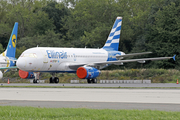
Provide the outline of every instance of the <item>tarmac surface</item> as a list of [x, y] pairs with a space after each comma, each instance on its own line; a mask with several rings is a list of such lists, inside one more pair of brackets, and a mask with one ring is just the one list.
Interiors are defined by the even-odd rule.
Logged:
[[0, 106], [26, 106], [39, 107], [62, 108], [80, 108], [103, 109], [137, 109], [141, 110], [146, 109], [156, 110], [171, 111], [180, 111], [180, 89], [112, 89], [82, 88], [0, 88]]
[[32, 83], [9, 83], [11, 84], [4, 83], [0, 83], [0, 86], [59, 86], [74, 87], [72, 86], [79, 87], [162, 87], [173, 88], [180, 87], [180, 84], [172, 83], [158, 83], [142, 84], [124, 84], [126, 83], [120, 84], [77, 84], [63, 83], [65, 84], [61, 83], [57, 84], [43, 83], [34, 84]]

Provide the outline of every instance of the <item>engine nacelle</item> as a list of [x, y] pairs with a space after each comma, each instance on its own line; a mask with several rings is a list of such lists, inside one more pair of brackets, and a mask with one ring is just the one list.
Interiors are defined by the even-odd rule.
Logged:
[[91, 67], [79, 67], [76, 72], [77, 76], [81, 79], [90, 79], [95, 78], [99, 76], [100, 72], [98, 69]]
[[4, 78], [3, 77], [3, 74], [1, 70], [0, 72], [0, 79]]
[[28, 72], [21, 70], [19, 70], [19, 76], [24, 79], [31, 79], [35, 78], [35, 77], [33, 73], [34, 72]]

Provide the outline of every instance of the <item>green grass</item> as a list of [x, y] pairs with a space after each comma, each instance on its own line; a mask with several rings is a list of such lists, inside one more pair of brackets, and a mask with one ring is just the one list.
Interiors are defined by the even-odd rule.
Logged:
[[169, 112], [163, 111], [143, 110], [121, 110], [101, 109], [96, 109], [76, 108], [45, 108], [25, 107], [5, 106], [0, 106], [0, 119], [3, 120], [51, 120], [49, 119], [56, 120], [121, 120], [119, 119], [124, 120], [179, 120], [180, 116], [180, 112]]

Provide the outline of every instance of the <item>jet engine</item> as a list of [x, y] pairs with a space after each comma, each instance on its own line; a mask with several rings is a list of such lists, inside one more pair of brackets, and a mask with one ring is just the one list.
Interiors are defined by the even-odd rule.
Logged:
[[98, 69], [91, 67], [79, 67], [76, 72], [77, 76], [81, 79], [90, 79], [95, 78], [99, 76], [100, 72]]
[[19, 76], [24, 79], [31, 79], [35, 78], [35, 77], [33, 73], [34, 72], [28, 72], [21, 70], [19, 70]]
[[3, 74], [1, 70], [0, 72], [0, 79], [4, 78], [3, 77]]

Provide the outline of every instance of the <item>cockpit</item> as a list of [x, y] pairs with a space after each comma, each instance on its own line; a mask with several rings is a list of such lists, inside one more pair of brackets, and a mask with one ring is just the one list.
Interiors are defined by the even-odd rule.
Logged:
[[36, 53], [23, 53], [23, 55], [22, 53], [20, 57], [26, 57], [37, 58], [37, 57]]

